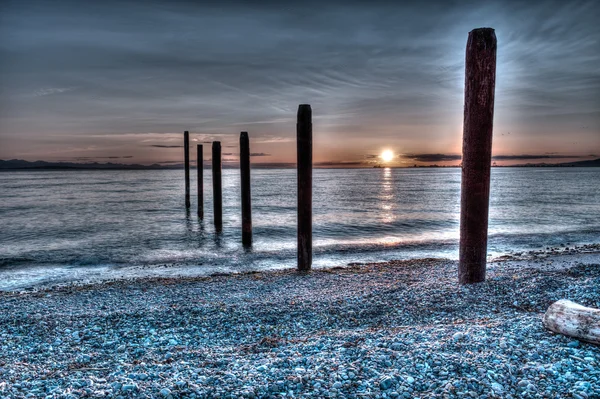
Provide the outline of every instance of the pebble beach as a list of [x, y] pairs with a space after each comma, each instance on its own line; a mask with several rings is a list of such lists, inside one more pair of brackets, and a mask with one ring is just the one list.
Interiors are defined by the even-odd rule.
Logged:
[[600, 252], [597, 245], [585, 248], [553, 249], [540, 253], [507, 255], [489, 264], [486, 282], [469, 286], [458, 286], [456, 260], [426, 259], [370, 264], [356, 264], [302, 274], [289, 270], [184, 278], [157, 278], [111, 281], [98, 284], [58, 286], [27, 292], [0, 292], [0, 398], [444, 398], [600, 398], [600, 347], [546, 331], [540, 320], [551, 302], [567, 298], [586, 306], [600, 308]]

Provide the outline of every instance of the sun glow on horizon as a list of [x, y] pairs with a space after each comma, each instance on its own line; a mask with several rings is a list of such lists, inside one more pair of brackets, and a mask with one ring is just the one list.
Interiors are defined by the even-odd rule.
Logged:
[[384, 162], [388, 162], [392, 161], [394, 157], [394, 153], [390, 150], [385, 150], [381, 153], [381, 157]]

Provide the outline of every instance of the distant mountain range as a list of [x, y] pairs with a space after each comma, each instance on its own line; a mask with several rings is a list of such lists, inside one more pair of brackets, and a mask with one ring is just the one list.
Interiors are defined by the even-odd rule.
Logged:
[[[0, 160], [0, 171], [15, 170], [29, 170], [33, 169], [38, 170], [157, 170], [182, 169], [184, 164], [171, 164], [167, 165], [155, 164], [150, 165], [132, 164], [106, 163], [96, 163], [55, 162], [37, 161], [32, 162], [23, 160], [13, 159], [11, 160]], [[600, 157], [599, 159], [564, 163], [533, 163], [514, 165], [508, 167], [600, 167]], [[294, 164], [253, 164], [253, 168], [287, 168], [294, 167]], [[237, 168], [237, 165], [223, 165], [223, 168]]]
[[[90, 163], [66, 162], [29, 161], [16, 159], [10, 160], [0, 160], [0, 171], [15, 170], [113, 170], [178, 170], [184, 168], [184, 163], [163, 165], [157, 163], [149, 165], [112, 163], [100, 163], [96, 162]], [[253, 168], [287, 168], [294, 167], [296, 164], [290, 164], [262, 163], [260, 164], [253, 164]], [[221, 168], [225, 169], [238, 168], [239, 164], [227, 164], [223, 163]], [[204, 168], [210, 168], [210, 164], [205, 162]], [[191, 165], [192, 170], [196, 168], [196, 165]]]
[[600, 157], [599, 159], [572, 162], [553, 164], [548, 164], [544, 163], [532, 164], [516, 165], [514, 166], [537, 167], [557, 167], [555, 166], [562, 167], [600, 167]]
[[96, 163], [55, 162], [37, 161], [32, 162], [23, 160], [14, 159], [10, 160], [0, 160], [0, 170], [18, 170], [25, 169], [48, 170], [61, 170], [84, 169], [120, 170], [142, 170], [165, 169], [179, 169], [183, 167], [183, 164], [166, 166], [158, 164], [147, 165], [133, 164], [105, 163]]

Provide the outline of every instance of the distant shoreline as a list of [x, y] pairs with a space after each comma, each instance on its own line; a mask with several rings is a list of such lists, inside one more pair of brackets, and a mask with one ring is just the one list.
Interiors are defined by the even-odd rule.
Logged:
[[[30, 161], [15, 159], [10, 160], [0, 160], [0, 171], [31, 170], [150, 170], [180, 170], [184, 168], [184, 164], [161, 165], [156, 163], [149, 165], [136, 164], [102, 163], [95, 162], [91, 163], [62, 162]], [[386, 166], [381, 164], [369, 165], [350, 165], [342, 163], [317, 163], [313, 164], [313, 168], [318, 169], [378, 169], [382, 168], [403, 169], [438, 168], [460, 168], [460, 165], [443, 165], [433, 164], [429, 165], [397, 166]], [[600, 167], [600, 157], [599, 159], [572, 162], [558, 163], [533, 163], [510, 165], [492, 165], [491, 168], [501, 167]], [[296, 169], [296, 163], [252, 163], [252, 169]], [[230, 164], [223, 164], [223, 169], [238, 169], [239, 165], [235, 162]], [[204, 163], [204, 168], [211, 168], [210, 163]], [[190, 169], [197, 169], [197, 165], [190, 165]]]
[[[184, 170], [184, 165], [168, 166], [122, 165], [108, 166], [101, 164], [95, 165], [83, 164], [79, 166], [36, 166], [8, 167], [0, 165], [0, 172], [31, 171], [109, 171], [138, 170], [142, 171], [149, 170]], [[494, 165], [490, 168], [579, 168], [600, 167], [600, 160], [596, 160], [586, 164], [581, 164], [589, 161], [584, 161], [572, 163], [554, 164], [530, 164], [508, 165]], [[313, 169], [344, 169], [348, 170], [353, 169], [437, 169], [460, 168], [462, 166], [454, 165], [449, 166], [441, 165], [422, 165], [406, 167], [397, 166], [381, 167], [355, 167], [333, 166], [314, 166]], [[288, 166], [263, 166], [260, 164], [252, 164], [251, 169], [267, 169], [272, 170], [291, 169], [295, 169], [296, 165]], [[240, 167], [236, 165], [223, 165], [223, 169], [233, 169], [237, 170]], [[203, 169], [209, 169], [211, 165], [205, 165]], [[191, 166], [190, 169], [197, 170], [197, 166]]]
[[[100, 172], [107, 171], [148, 171], [152, 170], [156, 171], [177, 170], [183, 170], [183, 166], [182, 168], [30, 168], [8, 169], [0, 169], [0, 173], [38, 171], [42, 172], [63, 171], [96, 171]], [[515, 166], [495, 166], [491, 169], [500, 168], [583, 168], [588, 169], [590, 166], [559, 166], [555, 165], [541, 166], [529, 166], [517, 165]], [[415, 169], [459, 169], [459, 166], [429, 166], [425, 167], [387, 167], [381, 169], [406, 169], [410, 170]], [[360, 168], [355, 167], [351, 168], [337, 167], [316, 167], [313, 169], [332, 170], [370, 170], [375, 168], [362, 167]], [[252, 170], [290, 170], [295, 168], [285, 167], [269, 167], [267, 168], [252, 166]], [[224, 170], [236, 170], [239, 168], [233, 167], [223, 167]], [[189, 170], [198, 170], [194, 167]], [[592, 167], [600, 167], [600, 166], [591, 166]], [[205, 170], [209, 169], [207, 166]]]
[[[297, 269], [290, 267], [267, 269], [232, 271], [217, 271], [209, 273], [187, 274], [181, 274], [182, 269], [175, 268], [175, 264], [165, 265], [163, 270], [171, 272], [164, 274], [154, 274], [150, 272], [125, 276], [78, 279], [40, 283], [29, 286], [12, 289], [0, 289], [0, 297], [4, 294], [34, 292], [47, 292], [77, 289], [97, 289], [105, 285], [124, 285], [141, 283], [148, 284], [159, 284], [167, 282], [171, 284], [198, 281], [206, 281], [218, 277], [235, 279], [254, 275], [271, 276], [295, 274]], [[488, 260], [488, 267], [495, 269], [504, 265], [509, 264], [513, 267], [552, 269], [563, 267], [566, 263], [583, 263], [600, 264], [600, 242], [574, 246], [563, 245], [535, 251], [517, 252], [512, 251]], [[428, 261], [456, 264], [456, 260], [439, 257], [425, 257], [412, 259], [401, 259], [379, 262], [353, 262], [327, 267], [313, 267], [312, 273], [333, 273], [337, 271], [352, 270], [359, 268], [384, 267], [388, 265], [410, 264]], [[143, 265], [139, 270], [144, 270]]]

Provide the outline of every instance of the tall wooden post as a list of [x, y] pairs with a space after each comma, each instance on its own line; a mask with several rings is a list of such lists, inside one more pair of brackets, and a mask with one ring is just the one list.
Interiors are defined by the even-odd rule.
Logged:
[[311, 269], [312, 261], [312, 112], [310, 104], [301, 104], [298, 109], [297, 120], [297, 163], [298, 217], [297, 221], [298, 225], [298, 270], [303, 271], [307, 271]]
[[199, 219], [203, 219], [204, 215], [204, 211], [203, 192], [204, 194], [203, 185], [203, 145], [199, 144], [197, 146], [197, 200], [198, 208], [197, 210]]
[[459, 284], [467, 284], [485, 281], [486, 264], [491, 160], [494, 102], [497, 41], [493, 28], [479, 28], [469, 33], [466, 51], [465, 93], [461, 192], [460, 240], [459, 259]]
[[249, 138], [247, 132], [241, 132], [240, 137], [240, 161], [241, 183], [241, 197], [242, 219], [242, 242], [244, 246], [251, 246], [252, 242], [252, 227], [251, 204], [250, 168], [250, 157]]
[[185, 130], [184, 135], [184, 154], [185, 176], [185, 204], [186, 208], [190, 208], [191, 205], [190, 200], [190, 181], [189, 166], [190, 168], [189, 159], [189, 132]]
[[218, 140], [212, 143], [212, 162], [213, 184], [213, 194], [214, 216], [214, 224], [217, 231], [222, 230], [222, 189], [221, 166], [221, 144]]

